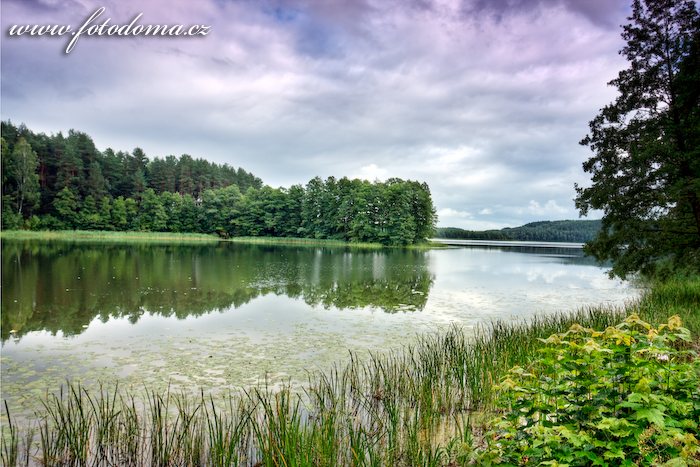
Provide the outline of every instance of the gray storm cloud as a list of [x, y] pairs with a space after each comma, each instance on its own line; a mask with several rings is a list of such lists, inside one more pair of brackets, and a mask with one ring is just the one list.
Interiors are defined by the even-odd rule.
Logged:
[[246, 168], [274, 186], [304, 183], [314, 176], [404, 177], [429, 183], [441, 218], [439, 223], [474, 229], [518, 225], [532, 220], [575, 218], [573, 183], [587, 183], [580, 166], [588, 151], [577, 144], [597, 110], [614, 96], [605, 84], [625, 65], [616, 52], [622, 45], [619, 34], [628, 6], [622, 1], [438, 1], [394, 2], [298, 0], [281, 2], [187, 1], [163, 2], [21, 1], [2, 1], [2, 31], [14, 24], [65, 22], [76, 26], [100, 5], [117, 24], [143, 12], [142, 23], [208, 24], [212, 32], [205, 38], [83, 37], [71, 54], [64, 54], [65, 38], [4, 37], [2, 44], [2, 118], [50, 133], [75, 128], [91, 134], [99, 148], [131, 149], [140, 145], [150, 157], [185, 153]]

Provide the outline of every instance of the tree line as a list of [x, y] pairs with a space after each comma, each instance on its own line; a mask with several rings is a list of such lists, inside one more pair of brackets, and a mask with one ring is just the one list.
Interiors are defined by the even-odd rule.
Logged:
[[300, 237], [358, 242], [377, 242], [387, 245], [407, 245], [421, 241], [433, 235], [436, 217], [428, 184], [394, 178], [381, 182], [315, 177], [304, 186], [296, 185], [289, 188], [270, 188], [251, 173], [188, 156], [148, 159], [140, 148], [129, 153], [111, 150], [98, 151], [88, 135], [71, 130], [67, 136], [35, 134], [22, 125], [17, 128], [9, 122], [2, 122], [3, 199], [2, 229], [22, 228], [55, 230], [78, 229], [214, 233], [223, 237], [238, 236]]
[[[90, 196], [97, 201], [106, 196], [115, 199], [119, 197], [138, 199], [149, 187], [157, 194], [167, 191], [197, 198], [204, 190], [236, 185], [243, 191], [250, 187], [261, 188], [262, 180], [241, 168], [237, 169], [226, 164], [220, 165], [185, 154], [179, 157], [171, 156], [149, 160], [141, 148], [135, 148], [132, 152], [116, 151], [110, 148], [100, 153], [89, 135], [71, 129], [65, 137], [61, 132], [51, 135], [31, 131], [24, 125], [16, 126], [9, 121], [3, 121], [1, 125], [2, 137], [2, 154], [3, 216], [8, 223], [13, 220], [21, 222], [32, 215], [55, 214], [53, 203], [58, 193], [67, 187], [80, 202]], [[13, 212], [23, 219], [12, 219]]]
[[453, 227], [437, 228], [437, 238], [457, 239], [517, 241], [539, 241], [584, 243], [593, 240], [601, 229], [601, 220], [563, 220], [561, 221], [542, 221], [529, 223], [515, 228], [506, 228], [498, 230], [472, 231]]

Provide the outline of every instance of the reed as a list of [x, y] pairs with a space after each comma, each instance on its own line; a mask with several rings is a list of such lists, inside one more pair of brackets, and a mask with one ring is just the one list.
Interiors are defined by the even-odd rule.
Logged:
[[379, 243], [355, 242], [350, 242], [342, 240], [326, 239], [298, 238], [294, 237], [230, 237], [225, 241], [256, 245], [278, 245], [299, 246], [322, 247], [347, 247], [365, 249], [381, 249], [385, 247]]
[[7, 402], [5, 401], [4, 406], [7, 419], [7, 427], [3, 426], [2, 437], [0, 440], [0, 460], [3, 465], [19, 465], [19, 445], [20, 441], [18, 435], [18, 429], [11, 416]]
[[93, 242], [97, 241], [110, 242], [138, 242], [161, 243], [217, 242], [221, 240], [215, 235], [191, 233], [159, 232], [115, 231], [87, 231], [81, 230], [59, 231], [44, 231], [12, 230], [10, 231], [0, 231], [0, 238], [4, 240], [51, 240], [72, 241], [76, 242], [85, 241]]
[[91, 391], [77, 383], [67, 383], [56, 395], [46, 394], [44, 409], [28, 427], [19, 428], [5, 405], [7, 423], [3, 423], [1, 458], [3, 465], [194, 465], [220, 466], [239, 465], [288, 466], [316, 465], [397, 466], [462, 464], [468, 462], [473, 449], [479, 449], [479, 415], [492, 409], [493, 387], [513, 365], [525, 366], [538, 356], [539, 339], [566, 329], [575, 323], [599, 329], [618, 323], [627, 313], [636, 312], [644, 319], [656, 323], [678, 313], [697, 338], [700, 304], [700, 279], [685, 279], [673, 283], [655, 284], [641, 299], [623, 308], [592, 307], [573, 313], [537, 317], [528, 323], [512, 324], [495, 322], [467, 331], [455, 325], [441, 332], [419, 336], [414, 343], [399, 350], [363, 355], [352, 353], [347, 364], [334, 366], [330, 371], [311, 373], [302, 391], [293, 390], [290, 384], [274, 390], [265, 386], [222, 396], [219, 400], [202, 393], [198, 398], [168, 391], [159, 393], [145, 389], [141, 395], [113, 387]]
[[428, 241], [404, 246], [386, 246], [379, 243], [363, 242], [351, 242], [342, 240], [287, 237], [234, 237], [224, 238], [211, 234], [168, 232], [114, 231], [72, 230], [57, 231], [4, 230], [0, 232], [0, 239], [9, 240], [47, 240], [79, 242], [132, 242], [155, 243], [203, 243], [230, 242], [254, 245], [273, 246], [278, 245], [283, 246], [336, 247], [366, 249], [380, 249], [391, 248], [419, 250], [441, 249], [450, 247], [441, 243]]

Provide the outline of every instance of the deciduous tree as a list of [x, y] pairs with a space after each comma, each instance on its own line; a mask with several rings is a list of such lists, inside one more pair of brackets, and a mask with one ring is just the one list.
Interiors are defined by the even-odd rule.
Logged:
[[28, 142], [22, 137], [20, 137], [12, 152], [11, 156], [7, 159], [2, 171], [7, 171], [7, 178], [6, 182], [14, 186], [15, 190], [14, 202], [16, 211], [20, 216], [33, 209], [37, 204], [39, 200], [39, 180], [37, 172], [38, 161], [36, 153], [32, 149]]

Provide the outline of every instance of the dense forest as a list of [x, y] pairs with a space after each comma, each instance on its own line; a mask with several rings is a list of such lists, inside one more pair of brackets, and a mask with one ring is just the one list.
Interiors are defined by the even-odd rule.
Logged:
[[139, 147], [129, 153], [110, 149], [100, 152], [87, 134], [71, 130], [66, 137], [60, 133], [49, 136], [32, 132], [23, 125], [18, 127], [9, 122], [2, 122], [2, 229], [64, 230], [68, 229], [157, 231], [214, 233], [223, 237], [241, 236], [301, 237], [359, 242], [377, 242], [387, 245], [404, 245], [419, 242], [433, 234], [436, 217], [429, 188], [426, 184], [394, 178], [382, 182], [316, 177], [303, 186], [295, 185], [287, 189], [264, 186], [259, 178], [240, 168], [214, 164], [188, 155], [149, 159]]
[[4, 216], [14, 211], [26, 219], [31, 215], [56, 214], [53, 204], [58, 193], [67, 187], [80, 203], [90, 196], [94, 200], [101, 200], [106, 196], [115, 200], [119, 197], [137, 199], [149, 188], [156, 194], [167, 192], [198, 197], [207, 189], [215, 189], [235, 185], [244, 193], [249, 187], [261, 188], [263, 183], [260, 179], [240, 168], [214, 164], [202, 159], [195, 159], [186, 154], [179, 157], [171, 156], [149, 160], [143, 150], [137, 147], [132, 152], [118, 151], [109, 148], [102, 152], [98, 151], [91, 137], [84, 133], [72, 130], [65, 136], [61, 133], [50, 135], [33, 132], [23, 125], [17, 126], [8, 121], [1, 123], [2, 140], [3, 190], [3, 219], [9, 224], [11, 218]]
[[436, 234], [437, 238], [456, 239], [487, 240], [545, 241], [562, 242], [578, 242], [583, 243], [593, 240], [600, 230], [601, 220], [563, 220], [561, 221], [544, 221], [529, 223], [519, 227], [498, 230], [472, 231], [454, 227], [438, 228]]

